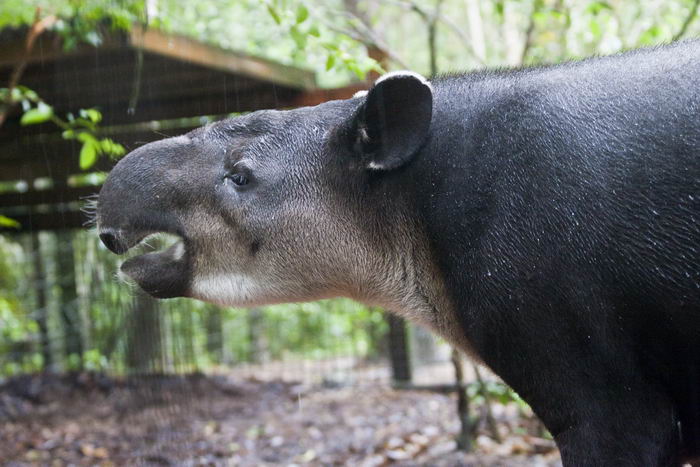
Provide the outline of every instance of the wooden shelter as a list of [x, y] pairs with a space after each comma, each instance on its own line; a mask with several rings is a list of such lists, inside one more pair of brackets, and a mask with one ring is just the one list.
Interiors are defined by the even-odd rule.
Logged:
[[[26, 53], [24, 31], [8, 30], [0, 32], [0, 87], [6, 86], [13, 69], [23, 60], [28, 61], [20, 83], [35, 91], [61, 116], [87, 108], [98, 108], [103, 116], [99, 131], [130, 150], [141, 144], [167, 136], [184, 133], [201, 124], [201, 120], [191, 117], [218, 116], [267, 108], [283, 108], [317, 104], [329, 99], [350, 97], [355, 91], [366, 87], [365, 83], [332, 90], [318, 89], [312, 72], [208, 45], [185, 37], [136, 26], [128, 32], [106, 34], [99, 46], [81, 45], [67, 51], [60, 37], [52, 33], [41, 34], [30, 53]], [[82, 186], [73, 181], [81, 173], [78, 156], [80, 143], [63, 139], [60, 130], [52, 123], [23, 127], [18, 122], [22, 112], [16, 110], [0, 128], [0, 213], [20, 222], [20, 231], [54, 230], [81, 227], [87, 219], [80, 212], [81, 200], [99, 191], [99, 185]], [[113, 162], [102, 158], [92, 170], [109, 170]]]

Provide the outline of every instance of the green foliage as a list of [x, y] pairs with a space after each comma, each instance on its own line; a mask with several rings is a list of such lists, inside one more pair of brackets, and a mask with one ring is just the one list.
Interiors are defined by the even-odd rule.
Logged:
[[101, 42], [102, 31], [105, 27], [115, 29], [127, 29], [135, 22], [142, 21], [145, 17], [145, 0], [3, 0], [0, 10], [0, 29], [7, 27], [17, 27], [32, 24], [37, 15], [41, 17], [56, 16], [59, 20], [52, 28], [64, 38], [64, 45], [68, 48], [74, 47], [82, 41], [96, 45]]
[[29, 125], [41, 123], [45, 122], [49, 120], [53, 117], [53, 108], [42, 101], [40, 101], [35, 108], [31, 108], [25, 111], [21, 118], [20, 123], [23, 125]]
[[23, 280], [27, 271], [20, 263], [24, 253], [21, 245], [6, 238], [0, 236], [0, 375], [10, 375], [22, 372], [35, 371], [41, 368], [41, 358], [32, 352], [32, 343], [37, 331], [37, 325], [28, 312], [26, 297], [27, 288]]
[[[435, 13], [437, 64], [441, 73], [487, 67], [555, 62], [589, 55], [614, 53], [627, 48], [669, 41], [688, 23], [687, 37], [700, 32], [700, 22], [689, 17], [695, 0], [669, 0], [664, 2], [571, 0], [444, 0], [437, 16], [435, 0], [408, 0], [384, 2], [337, 0], [277, 0], [201, 1], [157, 0], [149, 3], [148, 13], [145, 0], [4, 0], [0, 6], [0, 27], [30, 25], [38, 17], [57, 16], [52, 29], [61, 36], [67, 49], [82, 43], [101, 44], [105, 31], [127, 28], [137, 21], [226, 48], [316, 70], [322, 86], [335, 86], [366, 77], [370, 71], [380, 71], [379, 64], [368, 56], [367, 47], [382, 48], [390, 58], [391, 68], [405, 67], [429, 73], [428, 22]], [[376, 356], [387, 327], [381, 312], [347, 300], [332, 300], [315, 303], [283, 305], [262, 308], [262, 340], [269, 358], [324, 358], [337, 355]], [[133, 298], [127, 287], [112, 278], [119, 261], [98, 244], [94, 234], [83, 232], [75, 243], [81, 314], [86, 321], [84, 363], [88, 369], [125, 370], [125, 328]], [[200, 368], [251, 361], [255, 352], [251, 340], [254, 325], [247, 310], [222, 309], [223, 358], [207, 351], [212, 306], [185, 300], [172, 300], [162, 304], [167, 369]], [[25, 358], [0, 360], [0, 372], [9, 373], [37, 368], [42, 364], [37, 344], [38, 332], [31, 285], [32, 253], [19, 244], [0, 236], [0, 356], [16, 353], [9, 344], [26, 343], [32, 347]], [[37, 93], [23, 86], [0, 89], [0, 111], [13, 104], [22, 107], [21, 125], [52, 124], [61, 128], [63, 138], [80, 143], [79, 166], [88, 171], [102, 157], [119, 157], [125, 152], [122, 146], [100, 135], [101, 114], [98, 109], [86, 109], [61, 117]], [[503, 384], [487, 383], [484, 388], [469, 387], [472, 398], [488, 397], [504, 402], [521, 400]], [[56, 297], [49, 303], [51, 336], [60, 341]], [[71, 180], [77, 185], [95, 185], [104, 180], [104, 174], [86, 173]], [[58, 273], [48, 258], [49, 281], [55, 289]], [[0, 227], [18, 228], [16, 221], [0, 215]], [[67, 367], [77, 364], [75, 356], [68, 358]]]
[[[432, 12], [435, 0], [406, 0], [398, 2], [356, 2], [361, 18], [347, 7], [355, 2], [340, 0], [241, 0], [234, 2], [215, 0], [184, 2], [177, 0], [155, 0], [147, 11], [145, 0], [5, 0], [0, 8], [0, 27], [32, 24], [40, 7], [42, 16], [55, 15], [60, 19], [52, 28], [63, 36], [66, 47], [72, 47], [81, 42], [100, 44], [104, 30], [129, 27], [136, 22], [148, 22], [151, 27], [163, 28], [223, 47], [317, 70], [321, 84], [335, 86], [354, 78], [364, 78], [369, 71], [379, 70], [379, 65], [367, 56], [366, 46], [380, 44], [401, 60], [390, 65], [410, 68], [426, 73], [429, 69], [425, 18], [414, 11]], [[478, 17], [474, 19], [462, 0], [444, 0], [441, 4], [441, 15], [437, 23], [438, 61], [440, 71], [468, 70], [476, 67], [515, 64], [518, 50], [523, 44], [530, 19], [535, 22], [525, 63], [549, 62], [599, 53], [611, 53], [635, 46], [669, 41], [677, 34], [694, 4], [694, 0], [673, 0], [651, 3], [638, 0], [603, 1], [599, 0], [504, 0], [492, 1], [476, 0]], [[476, 58], [473, 47], [477, 41], [483, 41], [485, 50], [484, 58]], [[694, 21], [686, 36], [698, 34], [699, 25]], [[466, 25], [478, 24], [483, 37]]]
[[[99, 129], [98, 125], [102, 118], [102, 114], [96, 109], [80, 109], [78, 117], [68, 114], [65, 120], [55, 114], [52, 107], [44, 102], [36, 92], [24, 86], [17, 86], [10, 91], [6, 88], [0, 88], [0, 104], [7, 106], [20, 103], [24, 112], [19, 122], [24, 126], [51, 122], [63, 130], [62, 137], [68, 140], [77, 140], [82, 143], [79, 155], [79, 161], [81, 169], [86, 170], [92, 167], [98, 161], [98, 156], [102, 155], [112, 158], [118, 158], [125, 154], [125, 148], [109, 138], [102, 138], [98, 137]], [[4, 226], [1, 221], [0, 226]]]
[[269, 58], [273, 60], [318, 71], [319, 82], [325, 86], [339, 86], [352, 79], [365, 78], [369, 71], [380, 69], [377, 62], [368, 57], [365, 44], [343, 31], [346, 21], [338, 12], [342, 7], [342, 0], [333, 0], [326, 2], [303, 0], [243, 0], [235, 2], [181, 2], [177, 0], [160, 0], [155, 17], [160, 26], [170, 31], [178, 32], [221, 47]]
[[[383, 72], [381, 66], [374, 60], [364, 55], [359, 55], [350, 51], [353, 46], [358, 45], [356, 41], [343, 34], [334, 33], [330, 28], [317, 18], [310, 18], [310, 9], [304, 2], [297, 2], [295, 9], [290, 3], [277, 0], [266, 5], [269, 13], [275, 22], [280, 26], [285, 28], [296, 47], [293, 53], [293, 57], [306, 61], [309, 55], [321, 50], [326, 54], [325, 71], [330, 71], [337, 68], [350, 71], [359, 79], [364, 79], [370, 71]], [[280, 9], [281, 4], [285, 4], [286, 9]], [[310, 46], [313, 50], [306, 50]]]

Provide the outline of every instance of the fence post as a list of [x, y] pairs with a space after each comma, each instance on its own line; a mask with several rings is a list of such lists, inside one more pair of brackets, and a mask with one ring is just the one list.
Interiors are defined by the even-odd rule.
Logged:
[[412, 371], [411, 358], [406, 323], [403, 319], [391, 313], [387, 313], [387, 320], [389, 327], [389, 353], [392, 370], [393, 383], [399, 385], [409, 385], [412, 381]]
[[163, 371], [162, 364], [162, 358], [163, 354], [161, 332], [161, 316], [159, 309], [158, 302], [141, 290], [135, 290], [133, 304], [128, 312], [126, 332], [126, 350], [125, 361], [127, 369], [130, 373], [140, 375]]

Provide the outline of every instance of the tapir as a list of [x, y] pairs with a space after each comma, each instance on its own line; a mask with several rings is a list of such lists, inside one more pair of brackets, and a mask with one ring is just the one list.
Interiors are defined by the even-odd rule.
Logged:
[[169, 233], [181, 239], [165, 250], [129, 258], [120, 269], [155, 298], [190, 297], [223, 305], [242, 307], [343, 296], [384, 308], [430, 328], [489, 367], [529, 403], [554, 437], [566, 466], [678, 465], [700, 454], [700, 41], [688, 41], [550, 66], [470, 72], [427, 79], [413, 72], [391, 72], [378, 79], [367, 93], [306, 108], [258, 111], [212, 123], [186, 134], [146, 144], [127, 155], [111, 171], [99, 194], [97, 217], [99, 237], [109, 250], [121, 255], [154, 233]]

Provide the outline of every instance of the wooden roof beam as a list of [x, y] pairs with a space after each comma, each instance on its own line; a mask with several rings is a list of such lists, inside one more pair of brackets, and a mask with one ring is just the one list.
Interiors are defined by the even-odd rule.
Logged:
[[132, 46], [146, 51], [186, 62], [195, 63], [214, 69], [237, 74], [241, 74], [282, 85], [305, 90], [316, 88], [315, 76], [313, 72], [295, 67], [284, 65], [270, 60], [246, 55], [199, 42], [183, 36], [166, 34], [156, 29], [134, 25], [129, 32], [129, 41]]
[[94, 55], [96, 51], [100, 52], [131, 48], [138, 49], [175, 60], [201, 65], [213, 70], [217, 70], [228, 73], [237, 74], [301, 90], [308, 90], [316, 88], [315, 74], [311, 71], [278, 63], [270, 60], [220, 48], [191, 39], [181, 35], [169, 34], [153, 28], [147, 28], [135, 23], [130, 30], [124, 34], [113, 34], [105, 36], [102, 44], [97, 48], [84, 44], [79, 45], [69, 51], [64, 50], [59, 35], [47, 33], [41, 36], [31, 53], [27, 57], [23, 39], [3, 42], [0, 57], [0, 67], [12, 66], [20, 60], [26, 58], [28, 63], [44, 62], [64, 58]]
[[16, 192], [0, 193], [0, 209], [21, 206], [34, 206], [48, 204], [76, 202], [85, 201], [87, 198], [97, 194], [101, 187], [99, 186], [87, 186], [83, 187], [73, 187], [55, 189], [41, 190], [32, 190], [25, 192]]

